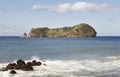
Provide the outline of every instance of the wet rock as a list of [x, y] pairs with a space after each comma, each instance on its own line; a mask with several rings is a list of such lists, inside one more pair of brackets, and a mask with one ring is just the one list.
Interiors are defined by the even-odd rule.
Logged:
[[15, 69], [19, 70], [20, 69], [19, 64], [18, 66], [17, 64]]
[[46, 66], [48, 65], [44, 63], [43, 65]]
[[26, 64], [25, 63], [23, 60], [19, 59], [17, 62], [17, 65], [20, 67]]
[[4, 67], [3, 66], [1, 70], [0, 68], [0, 71], [6, 71], [8, 70]]
[[21, 69], [21, 70], [26, 71], [33, 71], [34, 70], [32, 66], [27, 65], [22, 68]]
[[10, 63], [6, 66], [6, 70], [15, 69], [17, 65], [16, 63]]
[[34, 70], [32, 66], [39, 66], [43, 64], [39, 61], [34, 60], [31, 62], [24, 63], [26, 62], [20, 59], [15, 63], [9, 63], [7, 66], [2, 68], [1, 70], [0, 68], [0, 71], [3, 71], [12, 70], [9, 72], [13, 74], [15, 70], [13, 69], [26, 71], [30, 71]]
[[11, 70], [10, 73], [11, 74], [15, 74], [18, 73], [14, 70]]
[[30, 71], [34, 69], [33, 68], [31, 65], [25, 64], [25, 62], [24, 61], [20, 59], [20, 60], [17, 61], [18, 69], [26, 71]]
[[33, 66], [38, 66], [42, 64], [42, 63], [38, 61], [38, 62], [35, 60], [32, 61]]
[[36, 64], [38, 66], [42, 65], [42, 63], [38, 61]]
[[32, 66], [40, 66], [42, 63], [38, 61], [38, 62], [35, 60], [31, 61], [33, 62], [27, 62], [27, 65]]
[[37, 62], [35, 61], [37, 60], [33, 60], [32, 62], [33, 66], [35, 66]]
[[29, 66], [33, 66], [33, 63], [31, 62], [27, 62], [28, 67]]

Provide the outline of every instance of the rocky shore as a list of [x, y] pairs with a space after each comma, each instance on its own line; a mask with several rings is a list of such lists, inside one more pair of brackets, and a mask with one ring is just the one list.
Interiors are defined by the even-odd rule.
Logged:
[[[1, 71], [5, 71], [12, 70], [8, 73], [12, 74], [16, 74], [17, 72], [15, 70], [30, 71], [34, 71], [33, 65], [34, 66], [41, 66], [42, 64], [42, 62], [34, 60], [30, 62], [25, 63], [25, 61], [20, 59], [15, 62], [17, 63], [9, 63], [6, 67], [2, 67], [0, 70]], [[45, 64], [44, 64], [42, 65], [47, 65]]]

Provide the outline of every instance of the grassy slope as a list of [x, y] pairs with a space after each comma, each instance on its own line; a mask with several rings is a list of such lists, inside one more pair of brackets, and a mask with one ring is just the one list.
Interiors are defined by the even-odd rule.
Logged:
[[81, 24], [79, 24], [72, 27], [67, 27], [59, 28], [55, 28], [51, 29], [46, 27], [40, 28], [36, 28], [34, 29], [33, 27], [29, 34], [30, 37], [95, 37], [96, 35], [96, 31], [94, 30], [95, 29], [90, 26], [90, 25], [83, 23]]

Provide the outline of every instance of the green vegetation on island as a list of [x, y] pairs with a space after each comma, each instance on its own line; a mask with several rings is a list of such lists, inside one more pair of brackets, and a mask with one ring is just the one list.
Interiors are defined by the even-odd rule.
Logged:
[[58, 28], [52, 28], [52, 29], [47, 27], [39, 28], [32, 28], [30, 32], [29, 31], [28, 36], [25, 32], [24, 35], [24, 37], [96, 37], [97, 31], [96, 33], [95, 29], [88, 24], [84, 23], [83, 23], [76, 25], [72, 27], [68, 27]]

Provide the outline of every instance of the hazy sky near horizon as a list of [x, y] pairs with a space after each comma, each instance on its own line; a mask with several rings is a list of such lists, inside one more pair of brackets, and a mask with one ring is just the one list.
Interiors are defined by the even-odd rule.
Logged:
[[54, 28], [68, 26], [73, 26], [77, 24], [83, 23], [87, 23], [94, 27], [97, 32], [97, 36], [120, 36], [120, 0], [0, 0], [0, 36], [23, 36], [21, 35], [25, 32], [28, 33], [33, 26], [34, 28], [41, 27], [47, 27]]

